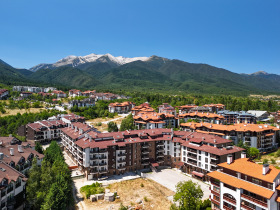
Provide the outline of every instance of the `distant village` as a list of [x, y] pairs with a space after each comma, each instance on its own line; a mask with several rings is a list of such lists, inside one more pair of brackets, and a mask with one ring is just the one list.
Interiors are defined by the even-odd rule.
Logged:
[[[73, 113], [56, 115], [44, 120], [36, 121], [19, 127], [17, 135], [26, 137], [27, 142], [22, 142], [12, 136], [6, 137], [0, 137], [0, 158], [2, 186], [1, 194], [2, 208], [12, 206], [6, 198], [13, 195], [18, 202], [12, 204], [14, 209], [23, 206], [25, 195], [26, 174], [30, 167], [33, 158], [37, 156], [39, 166], [44, 156], [34, 150], [36, 141], [45, 144], [53, 140], [60, 141], [62, 148], [76, 165], [78, 169], [87, 180], [97, 180], [115, 175], [121, 175], [126, 173], [147, 170], [156, 172], [166, 166], [177, 169], [189, 175], [193, 178], [208, 183], [212, 209], [277, 209], [280, 205], [280, 170], [267, 164], [257, 164], [248, 157], [244, 148], [237, 146], [240, 142], [248, 147], [254, 147], [262, 154], [277, 151], [280, 137], [280, 111], [272, 113], [264, 110], [230, 111], [222, 104], [207, 104], [200, 106], [189, 104], [177, 107], [164, 103], [156, 110], [147, 102], [137, 106], [126, 97], [110, 93], [98, 93], [94, 90], [83, 91], [77, 90], [71, 90], [67, 93], [52, 87], [45, 88], [22, 86], [14, 86], [12, 90], [20, 92], [19, 100], [27, 98], [34, 93], [46, 97], [55, 96], [59, 99], [68, 97], [72, 98], [84, 96], [84, 99], [74, 99], [63, 105], [69, 107], [86, 107], [95, 106], [96, 101], [103, 100], [128, 99], [127, 101], [110, 103], [107, 110], [111, 113], [126, 114], [131, 113], [136, 130], [130, 130], [102, 133], [95, 127], [86, 123], [86, 119]], [[10, 96], [8, 90], [0, 89], [0, 99], [6, 99]], [[275, 120], [271, 124], [271, 119]]]

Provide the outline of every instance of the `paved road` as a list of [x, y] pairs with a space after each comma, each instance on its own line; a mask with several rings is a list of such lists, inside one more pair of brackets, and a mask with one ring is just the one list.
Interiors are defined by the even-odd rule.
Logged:
[[155, 172], [149, 173], [146, 174], [146, 178], [152, 179], [153, 180], [162, 185], [175, 192], [176, 192], [176, 184], [181, 181], [186, 181], [191, 180], [199, 184], [204, 194], [202, 199], [206, 199], [209, 198], [210, 193], [209, 189], [209, 185], [205, 183], [186, 175], [180, 171], [175, 169], [164, 169], [159, 172]]

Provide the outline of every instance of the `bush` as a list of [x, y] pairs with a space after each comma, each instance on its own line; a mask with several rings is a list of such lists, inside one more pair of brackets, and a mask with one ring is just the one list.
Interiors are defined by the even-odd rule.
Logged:
[[271, 162], [272, 164], [276, 164], [276, 160], [272, 158], [271, 157]]
[[96, 123], [96, 126], [101, 126], [102, 124], [103, 123], [100, 122]]
[[144, 187], [144, 184], [142, 182], [140, 186], [143, 187]]
[[264, 159], [263, 162], [263, 164], [267, 164], [268, 163], [268, 159]]
[[276, 153], [275, 151], [275, 157], [280, 157], [280, 149], [278, 149]]
[[128, 210], [128, 207], [123, 205], [121, 202], [119, 209], [120, 210]]
[[145, 195], [144, 200], [145, 202], [149, 202], [149, 200]]
[[96, 182], [96, 183], [91, 184], [93, 185], [86, 185], [82, 187], [81, 186], [80, 192], [85, 194], [85, 195], [87, 199], [91, 196], [89, 195], [104, 193], [105, 191], [105, 190], [100, 183]]

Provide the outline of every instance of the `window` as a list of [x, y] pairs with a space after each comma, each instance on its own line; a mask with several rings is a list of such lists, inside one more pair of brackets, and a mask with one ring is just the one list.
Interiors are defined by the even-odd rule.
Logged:
[[199, 156], [199, 160], [201, 160], [201, 156]]
[[208, 163], [208, 158], [205, 158], [205, 162]]
[[269, 189], [273, 189], [273, 185], [269, 183], [267, 184], [269, 185], [267, 185]]
[[259, 180], [254, 178], [252, 178], [252, 182], [259, 185]]
[[184, 150], [183, 153], [184, 157], [186, 154], [186, 152]]
[[205, 169], [208, 170], [208, 166], [209, 165], [205, 164]]
[[205, 156], [208, 156], [208, 152], [205, 152]]
[[186, 157], [183, 157], [183, 161], [186, 162]]
[[199, 154], [201, 154], [201, 151], [199, 149]]

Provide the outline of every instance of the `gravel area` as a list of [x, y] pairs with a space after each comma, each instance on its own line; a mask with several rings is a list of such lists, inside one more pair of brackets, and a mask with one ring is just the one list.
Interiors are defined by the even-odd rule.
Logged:
[[205, 199], [209, 198], [210, 193], [209, 189], [209, 185], [203, 182], [193, 178], [188, 175], [187, 175], [176, 169], [164, 169], [159, 172], [154, 172], [145, 174], [145, 177], [153, 180], [162, 185], [175, 192], [176, 192], [176, 184], [181, 181], [186, 181], [191, 180], [194, 182], [199, 184], [204, 193], [203, 198], [201, 199]]

